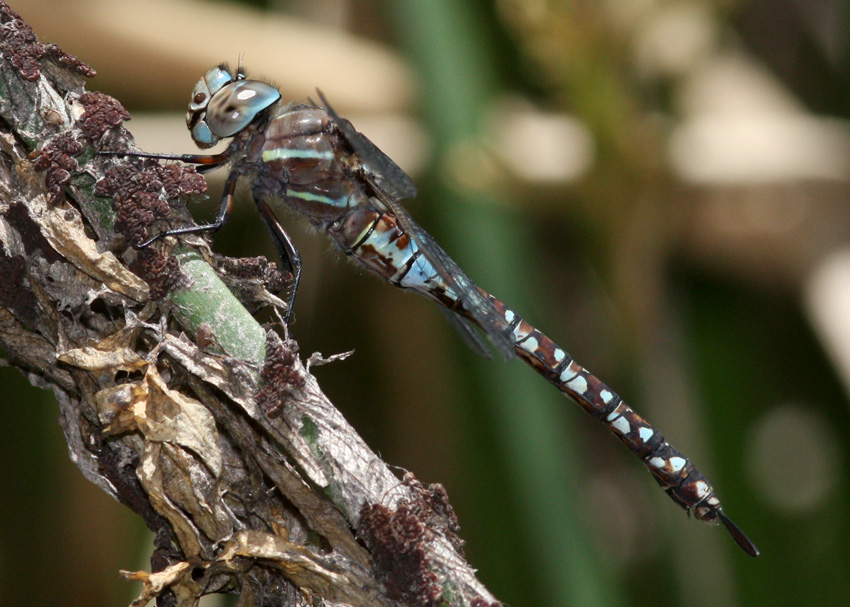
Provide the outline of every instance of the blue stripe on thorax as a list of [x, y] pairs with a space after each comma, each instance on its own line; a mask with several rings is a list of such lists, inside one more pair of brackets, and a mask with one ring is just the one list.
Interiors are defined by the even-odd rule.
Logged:
[[295, 149], [287, 147], [278, 147], [262, 152], [262, 161], [267, 162], [275, 160], [304, 159], [332, 159], [334, 155], [333, 150], [299, 149]]
[[310, 202], [316, 202], [340, 208], [346, 208], [350, 206], [350, 200], [348, 195], [339, 198], [335, 198], [305, 190], [301, 190], [291, 186], [287, 188], [286, 196]]

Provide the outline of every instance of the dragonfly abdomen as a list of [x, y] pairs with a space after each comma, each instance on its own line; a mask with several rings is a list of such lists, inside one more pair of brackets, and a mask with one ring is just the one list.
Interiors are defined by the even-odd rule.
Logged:
[[432, 265], [425, 257], [417, 244], [399, 225], [395, 216], [373, 208], [362, 207], [351, 210], [337, 226], [331, 226], [326, 232], [335, 241], [341, 250], [371, 271], [393, 285], [420, 293], [452, 310], [458, 306], [457, 298]]
[[[395, 285], [416, 291], [438, 302], [454, 313], [447, 317], [461, 316], [490, 335], [495, 333], [510, 340], [515, 353], [561, 391], [604, 425], [641, 460], [658, 483], [675, 503], [701, 521], [722, 522], [739, 545], [750, 555], [757, 556], [759, 551], [740, 529], [723, 514], [720, 501], [713, 488], [698, 469], [683, 455], [666, 441], [663, 435], [622, 400], [620, 396], [594, 375], [576, 362], [566, 351], [496, 298], [470, 283], [470, 287], [492, 312], [489, 316], [471, 313], [419, 248], [417, 242], [409, 237], [398, 224], [396, 216], [373, 209], [357, 209], [348, 214], [343, 224], [349, 228], [348, 243], [343, 249], [372, 271]], [[470, 337], [463, 326], [457, 326], [466, 338]]]
[[624, 444], [639, 457], [658, 483], [676, 503], [700, 520], [713, 521], [718, 519], [720, 503], [712, 487], [690, 461], [666, 441], [661, 433], [638, 414], [604, 383], [576, 362], [567, 352], [493, 296], [488, 295], [491, 302], [508, 323], [515, 340], [515, 350], [518, 356], [596, 419], [602, 423]]
[[[718, 519], [720, 503], [711, 486], [690, 461], [664, 439], [663, 435], [625, 403], [616, 392], [576, 362], [566, 351], [499, 300], [479, 288], [474, 287], [491, 305], [513, 343], [515, 353], [561, 391], [609, 429], [617, 438], [639, 457], [659, 484], [676, 503], [700, 520], [713, 521]], [[337, 230], [331, 229], [327, 232], [348, 253], [373, 272], [393, 284], [416, 291], [463, 315], [480, 327], [481, 321], [459, 305], [458, 299], [419, 249], [417, 244], [399, 227], [395, 216], [372, 209], [360, 208], [350, 212]]]

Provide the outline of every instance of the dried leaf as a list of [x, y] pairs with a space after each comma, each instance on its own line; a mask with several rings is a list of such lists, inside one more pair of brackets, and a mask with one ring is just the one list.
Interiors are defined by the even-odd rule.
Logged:
[[148, 369], [143, 383], [147, 389], [147, 400], [144, 407], [136, 406], [138, 427], [150, 441], [169, 442], [188, 449], [202, 459], [215, 476], [221, 475], [222, 459], [219, 443], [219, 437], [214, 418], [203, 404], [179, 392], [168, 387], [153, 364]]
[[64, 352], [57, 358], [62, 362], [87, 370], [97, 372], [111, 369], [115, 371], [134, 371], [142, 369], [147, 363], [134, 351], [128, 348], [122, 348], [110, 350], [103, 350], [97, 347], [83, 347]]
[[268, 533], [256, 531], [239, 531], [225, 547], [219, 558], [220, 561], [230, 562], [237, 557], [246, 557], [272, 563], [283, 571], [287, 578], [300, 587], [308, 588], [318, 595], [334, 601], [339, 601], [356, 605], [385, 605], [378, 597], [379, 593], [377, 588], [361, 587], [362, 580], [334, 566], [332, 559], [313, 552], [305, 546], [292, 543], [281, 537]]
[[149, 290], [147, 284], [134, 274], [109, 251], [100, 252], [97, 247], [97, 243], [86, 234], [80, 213], [67, 204], [61, 204], [57, 206], [48, 206], [46, 197], [41, 196], [29, 201], [28, 206], [29, 213], [40, 226], [43, 235], [54, 249], [81, 271], [115, 291], [140, 302], [148, 299]]
[[191, 579], [191, 575], [187, 575], [190, 569], [189, 562], [179, 562], [157, 573], [149, 573], [145, 571], [130, 571], [124, 570], [120, 571], [120, 575], [127, 580], [143, 582], [144, 587], [139, 596], [131, 603], [129, 607], [142, 607], [150, 601], [175, 585], [188, 583], [198, 586]]
[[167, 482], [172, 483], [178, 483], [190, 485], [191, 479], [186, 475], [182, 477], [171, 476], [166, 481], [162, 462], [173, 448], [167, 443], [150, 442], [146, 444], [136, 472], [138, 478], [148, 495], [152, 507], [162, 516], [167, 519], [175, 534], [185, 556], [191, 559], [201, 558], [203, 551], [199, 538], [200, 532], [183, 510], [173, 503], [165, 486]]

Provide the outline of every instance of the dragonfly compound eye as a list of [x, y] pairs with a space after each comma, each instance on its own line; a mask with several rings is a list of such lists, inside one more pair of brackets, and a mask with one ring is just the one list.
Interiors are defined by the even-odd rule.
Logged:
[[234, 81], [234, 77], [224, 68], [219, 66], [210, 69], [204, 75], [195, 85], [192, 91], [191, 101], [189, 105], [189, 112], [205, 111], [211, 97], [224, 87]]
[[258, 113], [267, 108], [280, 99], [280, 92], [272, 86], [260, 81], [243, 80], [228, 84], [214, 94], [207, 105], [205, 121], [211, 133], [219, 138], [232, 136], [248, 126], [256, 117]]

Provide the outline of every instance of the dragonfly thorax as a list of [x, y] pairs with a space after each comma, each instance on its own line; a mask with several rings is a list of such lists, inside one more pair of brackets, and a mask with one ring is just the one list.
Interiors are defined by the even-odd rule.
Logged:
[[264, 82], [245, 79], [245, 74], [239, 69], [234, 76], [226, 66], [217, 66], [207, 71], [194, 87], [186, 118], [193, 139], [200, 148], [209, 148], [216, 144], [221, 138], [230, 137], [247, 127], [257, 116], [260, 112], [277, 102], [282, 97], [276, 88]]

